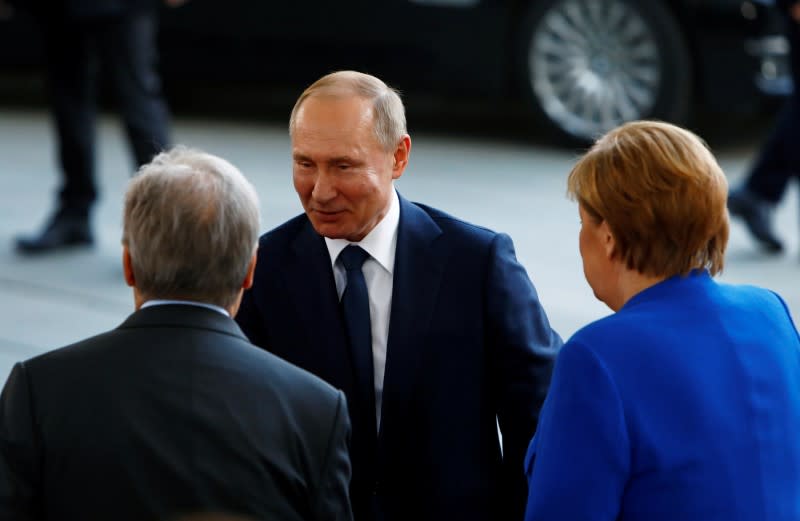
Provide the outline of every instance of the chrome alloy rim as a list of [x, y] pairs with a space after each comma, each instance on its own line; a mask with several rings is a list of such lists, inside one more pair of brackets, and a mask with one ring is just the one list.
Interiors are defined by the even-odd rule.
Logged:
[[641, 118], [653, 109], [661, 80], [662, 62], [653, 33], [639, 13], [622, 0], [566, 0], [557, 3], [545, 14], [535, 31], [529, 50], [529, 68], [534, 91], [545, 113], [564, 130], [578, 137], [592, 139], [625, 121]]

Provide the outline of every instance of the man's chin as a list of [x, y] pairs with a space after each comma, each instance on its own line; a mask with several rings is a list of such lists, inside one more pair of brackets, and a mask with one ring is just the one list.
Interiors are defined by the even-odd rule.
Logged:
[[321, 235], [328, 238], [332, 239], [336, 239], [345, 238], [345, 235], [340, 228], [340, 227], [331, 223], [327, 223], [312, 219], [312, 225], [316, 232]]

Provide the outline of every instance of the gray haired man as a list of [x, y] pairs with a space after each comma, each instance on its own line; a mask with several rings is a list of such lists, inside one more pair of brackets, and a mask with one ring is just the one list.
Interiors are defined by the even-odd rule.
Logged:
[[124, 280], [132, 287], [136, 310], [119, 328], [15, 365], [0, 399], [0, 519], [114, 519], [118, 521], [171, 518], [194, 513], [209, 512], [262, 519], [350, 520], [352, 515], [348, 495], [350, 464], [347, 446], [350, 428], [344, 395], [312, 375], [252, 346], [232, 319], [245, 289], [252, 284], [259, 224], [258, 202], [254, 189], [234, 166], [219, 157], [181, 147], [159, 155], [131, 181], [125, 200], [123, 243]]

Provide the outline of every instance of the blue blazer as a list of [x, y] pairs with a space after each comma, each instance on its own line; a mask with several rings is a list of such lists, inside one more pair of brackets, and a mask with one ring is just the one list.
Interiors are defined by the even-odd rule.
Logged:
[[[376, 437], [374, 410], [362, 410], [354, 396], [355, 380], [329, 256], [323, 239], [302, 214], [261, 237], [254, 287], [245, 294], [237, 320], [252, 342], [315, 374], [346, 393], [353, 427], [351, 455], [353, 466], [351, 493], [356, 521], [448, 519], [493, 521], [522, 518], [527, 493], [522, 461], [549, 383], [553, 358], [562, 341], [551, 328], [527, 274], [516, 259], [510, 238], [459, 220], [437, 210], [401, 199], [380, 432]], [[503, 434], [502, 452], [497, 430], [497, 419]]]
[[637, 521], [797, 521], [800, 517], [800, 339], [785, 304], [775, 293], [759, 288], [718, 284], [704, 271], [685, 277], [674, 277], [647, 289], [630, 299], [619, 312], [583, 328], [566, 343], [557, 360], [552, 386], [526, 460], [530, 489], [526, 518], [530, 521], [567, 520], [598, 521], [614, 520]]

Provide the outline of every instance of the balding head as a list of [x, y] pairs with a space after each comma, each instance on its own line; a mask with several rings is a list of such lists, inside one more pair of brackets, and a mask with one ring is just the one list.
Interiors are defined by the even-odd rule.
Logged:
[[373, 129], [378, 140], [387, 152], [393, 151], [403, 137], [407, 134], [405, 112], [403, 104], [398, 92], [387, 85], [379, 78], [363, 73], [355, 71], [338, 71], [322, 77], [307, 88], [298, 99], [291, 113], [289, 126], [290, 134], [294, 134], [295, 125], [297, 114], [304, 102], [311, 97], [320, 97], [341, 98], [356, 97], [368, 100], [372, 104], [373, 112]]

